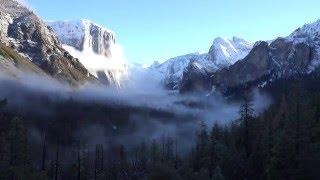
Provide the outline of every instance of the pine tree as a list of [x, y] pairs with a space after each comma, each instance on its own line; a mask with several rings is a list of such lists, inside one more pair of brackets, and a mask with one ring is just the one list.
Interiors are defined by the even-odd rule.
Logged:
[[8, 137], [10, 149], [9, 162], [10, 166], [12, 170], [12, 174], [11, 177], [15, 179], [16, 178], [26, 178], [30, 172], [31, 168], [32, 168], [30, 155], [29, 153], [27, 135], [27, 130], [24, 126], [23, 122], [18, 118], [13, 118], [11, 121], [8, 133]]
[[45, 131], [43, 134], [42, 150], [42, 156], [41, 165], [41, 169], [42, 171], [46, 171], [46, 166], [47, 150], [47, 143], [46, 141], [47, 139]]
[[158, 144], [156, 140], [153, 140], [151, 144], [150, 151], [150, 158], [152, 165], [155, 165], [158, 161], [159, 163], [160, 157], [160, 149]]
[[54, 172], [55, 170], [54, 174], [55, 180], [58, 180], [59, 178], [59, 174], [60, 170], [59, 172], [60, 166], [60, 156], [59, 158], [60, 152], [59, 153], [60, 149], [60, 144], [59, 140], [57, 140], [56, 149], [55, 155], [56, 155], [55, 160], [55, 164], [54, 168], [55, 168]]
[[118, 150], [119, 152], [118, 151], [119, 155], [119, 161], [120, 175], [122, 176], [126, 176], [127, 170], [128, 172], [129, 166], [127, 156], [127, 152], [124, 146], [122, 145], [121, 144]]
[[[5, 174], [3, 172], [4, 169], [8, 167], [9, 163], [9, 159], [8, 159], [10, 151], [9, 153], [9, 151], [8, 140], [6, 136], [7, 136], [6, 131], [5, 129], [0, 129], [0, 174]], [[7, 103], [5, 98], [4, 100], [0, 100], [0, 110], [5, 107]], [[7, 119], [2, 115], [4, 114], [0, 113], [0, 122], [5, 122]], [[0, 175], [0, 179], [1, 179], [1, 175]]]
[[205, 123], [203, 122], [201, 122], [200, 127], [200, 129], [197, 135], [197, 139], [194, 160], [194, 169], [195, 171], [199, 171], [204, 167], [208, 167], [209, 165], [209, 159], [207, 158], [208, 148], [209, 137], [207, 131], [207, 127]]
[[138, 156], [139, 161], [139, 165], [141, 169], [141, 170], [145, 170], [147, 167], [147, 163], [148, 159], [147, 158], [149, 153], [148, 152], [147, 146], [145, 142], [144, 141], [139, 145]]
[[217, 166], [219, 162], [218, 154], [219, 146], [221, 146], [222, 138], [222, 130], [218, 123], [216, 122], [213, 126], [211, 132], [209, 140], [208, 148], [209, 154], [208, 153], [209, 159], [209, 167], [208, 167], [210, 171], [210, 175], [211, 177], [213, 172], [210, 170]]
[[252, 101], [251, 97], [249, 95], [245, 95], [243, 98], [243, 100], [242, 104], [240, 108], [241, 122], [243, 126], [244, 130], [244, 142], [246, 158], [249, 158], [250, 154], [250, 139], [249, 135], [250, 127], [250, 120], [252, 120], [254, 115], [254, 113]]
[[101, 174], [103, 170], [103, 146], [101, 145], [96, 145], [95, 155], [94, 168], [94, 179], [96, 180]]

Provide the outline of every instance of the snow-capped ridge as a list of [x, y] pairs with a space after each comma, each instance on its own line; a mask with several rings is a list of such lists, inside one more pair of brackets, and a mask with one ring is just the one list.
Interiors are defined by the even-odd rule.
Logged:
[[52, 28], [59, 38], [62, 44], [66, 44], [67, 45], [72, 46], [81, 51], [89, 49], [93, 49], [97, 54], [102, 54], [108, 57], [108, 49], [111, 45], [115, 44], [115, 33], [112, 31], [87, 19], [82, 19], [78, 20], [72, 20], [54, 21], [50, 21], [46, 23]]
[[[116, 34], [111, 30], [102, 25], [92, 21], [92, 20], [87, 19], [83, 18], [85, 19], [76, 19], [60, 20], [57, 21], [53, 20], [49, 20], [45, 22], [50, 26], [55, 25], [53, 24], [68, 25], [76, 25], [80, 26], [89, 25], [93, 25], [98, 27], [104, 30], [113, 34]], [[66, 30], [68, 30], [67, 28]]]
[[171, 58], [164, 62], [160, 64], [154, 64], [149, 68], [157, 72], [166, 85], [171, 84], [170, 87], [177, 87], [183, 78], [184, 72], [189, 65], [194, 65], [198, 70], [207, 72], [212, 73], [222, 68], [227, 67], [233, 64], [237, 61], [242, 59], [249, 53], [252, 48], [252, 44], [239, 37], [232, 37], [231, 40], [226, 38], [220, 37], [215, 38], [211, 47], [208, 53], [201, 54], [197, 52]]
[[249, 42], [244, 40], [244, 39], [237, 37], [232, 37], [232, 39], [222, 38], [224, 37], [218, 37], [216, 38], [215, 38], [211, 47], [209, 51], [209, 53], [214, 62], [219, 66], [225, 67], [229, 66], [233, 64], [237, 61], [244, 58], [250, 51], [252, 48], [252, 44]]
[[297, 29], [287, 37], [291, 38], [304, 38], [308, 36], [310, 37], [319, 36], [320, 36], [320, 19], [316, 21], [308, 24], [306, 24], [301, 27]]

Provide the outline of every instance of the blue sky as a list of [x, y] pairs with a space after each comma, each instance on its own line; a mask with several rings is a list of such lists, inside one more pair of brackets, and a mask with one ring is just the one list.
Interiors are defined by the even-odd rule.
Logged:
[[114, 31], [117, 36], [117, 40], [122, 46], [128, 61], [149, 64], [156, 60], [163, 61], [171, 57], [194, 52], [207, 52], [209, 49], [214, 38], [220, 36], [230, 38], [233, 36], [238, 36], [253, 42], [260, 40], [267, 40], [282, 36], [289, 35], [292, 31], [306, 23], [312, 22], [320, 18], [320, 1], [318, 0], [245, 0], [136, 0], [26, 0], [28, 5], [39, 15], [46, 20], [82, 19], [83, 18], [89, 19]]

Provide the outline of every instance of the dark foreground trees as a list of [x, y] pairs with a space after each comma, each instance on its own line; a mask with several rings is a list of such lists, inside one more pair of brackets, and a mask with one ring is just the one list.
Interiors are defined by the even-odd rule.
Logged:
[[[320, 175], [320, 85], [316, 89], [317, 83], [309, 83], [299, 87], [288, 85], [283, 90], [275, 85], [274, 90], [270, 89], [269, 92], [275, 92], [273, 104], [264, 113], [254, 115], [252, 103], [249, 98], [244, 98], [239, 113], [239, 119], [225, 125], [214, 123], [211, 127], [201, 122], [195, 139], [192, 150], [186, 150], [181, 148], [179, 140], [174, 137], [164, 137], [147, 142], [142, 140], [139, 145], [133, 147], [126, 144], [94, 144], [90, 147], [91, 141], [78, 136], [70, 143], [63, 138], [69, 136], [61, 124], [52, 124], [53, 127], [59, 127], [57, 131], [44, 131], [37, 145], [32, 139], [32, 129], [28, 128], [28, 121], [3, 113], [0, 116], [0, 179], [117, 179], [180, 179], [193, 180], [202, 179], [206, 180], [241, 179], [318, 179]], [[0, 102], [0, 106], [4, 106], [8, 103], [4, 100]], [[312, 89], [308, 91], [308, 84], [312, 84]], [[284, 82], [278, 82], [279, 86], [283, 86]], [[50, 139], [56, 143], [49, 143]], [[58, 120], [64, 123], [63, 119]]]

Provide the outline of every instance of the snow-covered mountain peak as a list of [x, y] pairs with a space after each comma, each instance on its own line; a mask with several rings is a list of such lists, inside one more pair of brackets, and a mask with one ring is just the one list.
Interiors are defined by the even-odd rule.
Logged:
[[157, 68], [159, 72], [167, 74], [174, 74], [178, 76], [181, 76], [183, 71], [192, 60], [192, 62], [205, 63], [209, 68], [211, 63], [212, 64], [209, 59], [207, 54], [193, 53], [192, 53], [184, 55], [175, 57], [168, 60], [161, 64], [150, 66], [153, 68]]
[[168, 60], [161, 64], [157, 63], [152, 64], [149, 69], [154, 72], [154, 75], [159, 77], [168, 88], [173, 89], [177, 89], [183, 77], [183, 74], [186, 69], [190, 63], [195, 66], [199, 69], [204, 70], [204, 69], [207, 71], [212, 72], [216, 71], [218, 67], [212, 62], [208, 54], [192, 53], [184, 55], [175, 57]]
[[230, 39], [223, 37], [218, 37], [213, 40], [213, 45], [212, 43], [213, 47], [215, 45], [229, 45], [231, 48], [236, 49], [238, 47], [242, 46], [249, 47], [249, 48], [252, 47], [252, 43], [251, 43], [247, 41], [242, 38], [234, 36]]
[[217, 37], [213, 40], [213, 44], [212, 42], [213, 46], [215, 44], [219, 44], [224, 43], [228, 41], [227, 38], [221, 37]]
[[78, 20], [73, 20], [61, 21], [47, 22], [48, 25], [54, 30], [62, 44], [68, 45], [73, 47], [78, 50], [83, 51], [92, 50], [97, 54], [107, 56], [107, 57], [111, 55], [109, 49], [111, 45], [115, 44], [115, 37], [114, 33], [110, 30], [89, 20], [85, 19]]
[[92, 21], [88, 19], [81, 19], [77, 21], [80, 21], [80, 23], [88, 27], [91, 25], [95, 26], [101, 29], [102, 29], [102, 30], [114, 35], [115, 37], [115, 33], [111, 30], [103, 26]]
[[110, 83], [120, 85], [120, 81], [127, 73], [127, 62], [125, 57], [120, 46], [116, 44], [115, 35], [112, 31], [87, 19], [82, 19], [78, 20], [58, 21], [47, 23], [53, 30], [58, 36], [65, 49], [70, 52], [70, 54], [78, 58], [80, 61], [91, 73], [99, 78], [98, 76], [105, 76], [104, 79], [107, 79], [109, 85]]
[[253, 45], [241, 38], [233, 37], [231, 40], [223, 37], [219, 37], [214, 39], [213, 43], [208, 53], [203, 54], [195, 53], [188, 54], [170, 59], [161, 64], [154, 64], [149, 68], [156, 71], [161, 78], [166, 86], [174, 89], [178, 87], [182, 80], [184, 72], [189, 65], [189, 69], [193, 67], [199, 71], [213, 73], [218, 70], [222, 68], [227, 67], [233, 64], [237, 61], [243, 59], [251, 50]]
[[233, 35], [232, 41], [235, 43], [237, 47], [241, 47], [252, 48], [253, 44], [251, 42], [247, 41], [242, 38], [234, 36]]
[[221, 38], [223, 37], [219, 37], [214, 39], [213, 43], [209, 51], [210, 56], [217, 65], [225, 67], [233, 64], [237, 61], [244, 58], [250, 51], [252, 48], [252, 43], [248, 42], [243, 39], [236, 37], [231, 38], [233, 39]]

